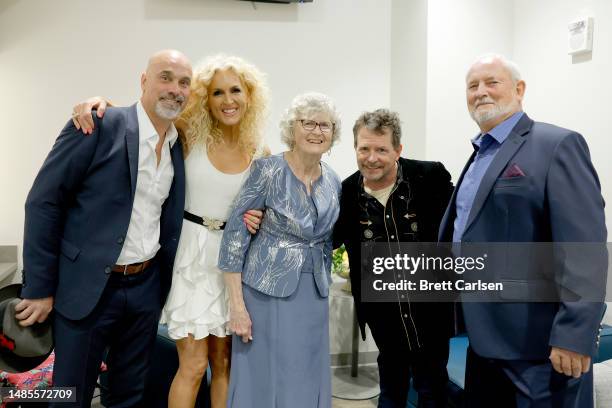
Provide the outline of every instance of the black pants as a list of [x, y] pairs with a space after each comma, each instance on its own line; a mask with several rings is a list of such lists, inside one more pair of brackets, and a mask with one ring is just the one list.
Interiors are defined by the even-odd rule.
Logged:
[[593, 387], [592, 366], [590, 371], [577, 379], [555, 372], [549, 360], [501, 360], [484, 358], [475, 353], [470, 347], [468, 351], [466, 369], [465, 390], [466, 394], [465, 407], [471, 408], [593, 408]]
[[55, 363], [53, 377], [53, 385], [59, 387], [76, 387], [77, 402], [73, 404], [51, 404], [50, 406], [67, 406], [90, 407], [92, 397], [104, 353], [108, 349], [106, 361], [108, 367], [109, 393], [107, 401], [109, 407], [139, 407], [143, 397], [146, 377], [156, 336], [161, 307], [159, 271], [155, 261], [141, 274], [125, 276], [117, 273], [111, 273], [108, 283], [98, 304], [90, 315], [79, 321], [70, 320], [56, 313], [54, 319]]
[[426, 342], [419, 350], [409, 350], [407, 341], [402, 339], [402, 330], [392, 327], [389, 321], [376, 320], [374, 321], [368, 320], [368, 325], [379, 350], [378, 363], [381, 391], [378, 404], [378, 408], [405, 408], [406, 406], [411, 379], [418, 394], [418, 408], [442, 408], [447, 406], [447, 394], [448, 376], [446, 368], [449, 354], [449, 338], [442, 338]]

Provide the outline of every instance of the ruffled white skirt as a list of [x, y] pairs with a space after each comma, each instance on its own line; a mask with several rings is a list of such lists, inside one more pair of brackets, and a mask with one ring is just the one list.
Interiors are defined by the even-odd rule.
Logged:
[[223, 231], [211, 231], [187, 220], [183, 220], [183, 225], [174, 265], [172, 283], [168, 298], [162, 311], [161, 322], [167, 324], [170, 337], [174, 339], [186, 338], [191, 333], [195, 339], [202, 339], [212, 334], [217, 337], [224, 337], [230, 334], [227, 328], [227, 323], [229, 319], [229, 297], [225, 287], [223, 272], [217, 268], [219, 247]]

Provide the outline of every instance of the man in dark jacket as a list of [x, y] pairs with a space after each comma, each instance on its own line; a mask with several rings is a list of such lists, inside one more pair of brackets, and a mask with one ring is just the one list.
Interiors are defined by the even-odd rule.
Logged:
[[84, 137], [71, 121], [65, 126], [39, 172], [28, 195], [25, 208], [23, 299], [15, 308], [22, 327], [44, 321], [53, 308], [55, 360], [52, 384], [57, 387], [75, 387], [75, 400], [70, 405], [61, 400], [50, 405], [89, 407], [102, 359], [108, 347], [107, 359], [109, 384], [107, 407], [142, 407], [146, 376], [152, 358], [160, 312], [170, 288], [173, 265], [182, 224], [185, 196], [185, 183], [183, 153], [173, 122], [184, 108], [190, 93], [191, 64], [183, 54], [173, 49], [154, 53], [141, 77], [142, 98], [131, 107], [108, 109], [103, 119], [94, 118], [95, 128], [90, 136]]
[[412, 160], [401, 158], [401, 129], [398, 115], [385, 109], [363, 113], [357, 120], [353, 129], [358, 171], [343, 181], [340, 214], [334, 232], [334, 247], [344, 244], [348, 253], [353, 297], [362, 335], [365, 340], [365, 323], [369, 326], [380, 353], [378, 359], [381, 392], [378, 407], [405, 408], [411, 377], [419, 396], [419, 407], [446, 407], [447, 364], [450, 338], [453, 332], [453, 309], [451, 303], [410, 303], [408, 295], [398, 293], [398, 300], [394, 302], [363, 302], [361, 296], [361, 243], [408, 242], [436, 242], [439, 224], [453, 190], [449, 174], [441, 163]]

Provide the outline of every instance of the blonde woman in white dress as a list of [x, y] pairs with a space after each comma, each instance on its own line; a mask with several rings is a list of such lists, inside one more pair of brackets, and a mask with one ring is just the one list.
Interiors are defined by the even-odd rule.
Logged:
[[[227, 323], [230, 319], [229, 300], [222, 273], [217, 267], [218, 253], [223, 230], [219, 229], [230, 214], [230, 207], [241, 186], [253, 159], [270, 153], [263, 145], [261, 133], [268, 102], [266, 85], [259, 70], [238, 57], [219, 55], [207, 59], [194, 70], [191, 86], [191, 96], [187, 106], [176, 123], [184, 147], [186, 180], [185, 216], [174, 266], [172, 285], [161, 316], [161, 322], [167, 324], [169, 334], [176, 342], [179, 358], [179, 368], [171, 385], [168, 403], [170, 408], [193, 407], [203, 377], [210, 363], [212, 376], [210, 389], [212, 408], [220, 408], [226, 405], [230, 366], [231, 338]], [[93, 98], [75, 107], [74, 111], [82, 113], [77, 119], [86, 134], [89, 126], [88, 121], [79, 118], [91, 118], [91, 109], [97, 107], [103, 111], [108, 102], [100, 98]]]

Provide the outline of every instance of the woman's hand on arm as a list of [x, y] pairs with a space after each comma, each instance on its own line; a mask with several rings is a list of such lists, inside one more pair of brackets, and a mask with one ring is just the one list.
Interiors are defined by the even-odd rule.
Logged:
[[243, 220], [249, 232], [253, 235], [257, 233], [263, 217], [263, 211], [255, 209], [250, 209], [243, 214]]
[[109, 100], [99, 96], [95, 96], [84, 101], [74, 106], [72, 113], [72, 120], [77, 130], [81, 129], [84, 134], [90, 134], [93, 132], [94, 124], [92, 116], [93, 109], [97, 109], [97, 117], [102, 118], [107, 107], [112, 107], [113, 105]]
[[244, 302], [242, 291], [242, 286], [241, 273], [225, 272], [224, 277], [227, 289], [229, 293], [230, 301], [230, 320], [228, 324], [230, 331], [241, 337], [244, 343], [248, 343], [248, 341], [253, 340], [252, 335], [252, 323]]

